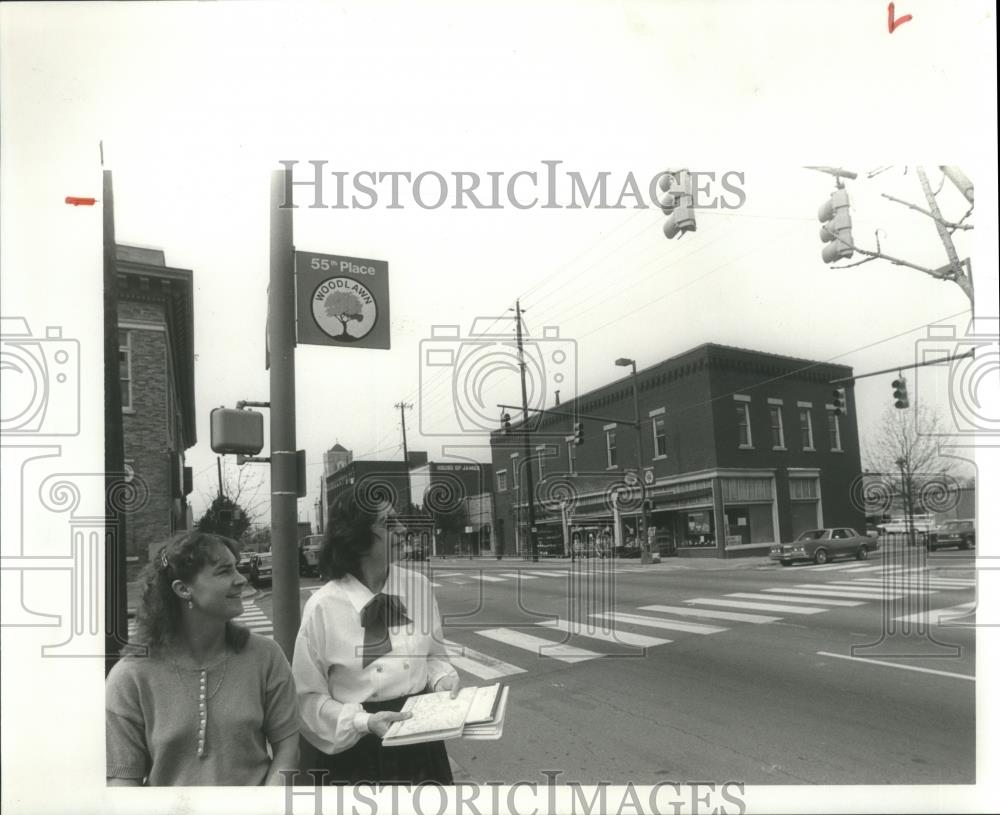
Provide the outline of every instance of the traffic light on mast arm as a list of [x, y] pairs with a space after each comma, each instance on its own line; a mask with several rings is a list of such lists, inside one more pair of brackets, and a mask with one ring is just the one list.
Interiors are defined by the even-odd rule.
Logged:
[[892, 384], [893, 388], [893, 392], [894, 404], [897, 409], [905, 409], [909, 407], [909, 402], [906, 379], [901, 374], [898, 379], [894, 380]]
[[836, 416], [846, 415], [847, 410], [846, 403], [846, 390], [842, 387], [838, 387], [833, 392], [833, 411]]
[[510, 413], [504, 412], [501, 417], [502, 427], [504, 434], [510, 434], [511, 430], [511, 418]]
[[822, 251], [822, 258], [826, 264], [853, 257], [853, 240], [851, 228], [852, 224], [849, 212], [849, 199], [846, 189], [838, 188], [831, 194], [830, 199], [819, 208], [818, 217], [823, 224], [820, 230], [820, 238], [826, 244]]
[[660, 200], [661, 209], [668, 217], [663, 227], [663, 232], [668, 239], [697, 230], [694, 212], [693, 182], [690, 174], [686, 169], [666, 172], [658, 182], [659, 189], [666, 194]]
[[573, 440], [575, 445], [582, 445], [584, 441], [584, 437], [583, 422], [578, 422], [574, 424], [574, 429]]

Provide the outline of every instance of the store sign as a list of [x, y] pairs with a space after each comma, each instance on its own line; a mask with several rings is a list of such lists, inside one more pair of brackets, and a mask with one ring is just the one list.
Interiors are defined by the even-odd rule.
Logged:
[[380, 349], [390, 349], [390, 310], [387, 261], [383, 261], [306, 252], [295, 252], [297, 328], [297, 342], [304, 344]]

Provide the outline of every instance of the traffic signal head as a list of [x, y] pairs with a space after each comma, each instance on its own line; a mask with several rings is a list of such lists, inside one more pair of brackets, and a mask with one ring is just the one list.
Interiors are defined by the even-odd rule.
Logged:
[[574, 443], [577, 445], [581, 445], [584, 441], [583, 426], [583, 422], [578, 422], [574, 424]]
[[665, 236], [670, 239], [690, 231], [696, 231], [696, 224], [694, 212], [693, 183], [690, 173], [686, 170], [668, 171], [661, 177], [658, 183], [660, 190], [666, 194], [660, 200], [660, 208], [668, 217], [663, 229]]
[[833, 411], [836, 416], [846, 415], [846, 390], [842, 386], [833, 390]]
[[853, 240], [851, 228], [852, 224], [849, 212], [849, 198], [845, 189], [837, 189], [831, 195], [830, 199], [819, 208], [818, 217], [823, 224], [820, 230], [820, 238], [826, 244], [822, 251], [823, 262], [830, 263], [853, 256]]
[[672, 239], [679, 234], [682, 235], [687, 232], [697, 230], [693, 207], [686, 205], [682, 205], [674, 208], [664, 224], [663, 229], [664, 234], [668, 239]]
[[909, 403], [906, 379], [902, 376], [892, 382], [893, 390], [894, 406], [898, 409], [905, 409], [909, 407]]
[[503, 430], [504, 434], [509, 434], [511, 431], [511, 425], [510, 423], [511, 417], [508, 412], [503, 413], [501, 418]]

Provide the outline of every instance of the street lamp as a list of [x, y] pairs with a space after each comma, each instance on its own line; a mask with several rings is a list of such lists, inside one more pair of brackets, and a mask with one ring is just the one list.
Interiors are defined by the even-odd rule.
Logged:
[[[642, 437], [640, 422], [637, 373], [635, 359], [622, 357], [615, 360], [615, 365], [621, 367], [631, 367], [634, 415], [634, 423], [636, 439], [637, 477], [641, 486], [643, 484]], [[647, 506], [644, 494], [644, 487], [640, 486], [642, 502], [641, 509], [641, 528], [638, 535], [641, 549], [641, 563], [648, 564], [652, 559], [649, 550], [649, 543], [646, 539], [648, 527]]]

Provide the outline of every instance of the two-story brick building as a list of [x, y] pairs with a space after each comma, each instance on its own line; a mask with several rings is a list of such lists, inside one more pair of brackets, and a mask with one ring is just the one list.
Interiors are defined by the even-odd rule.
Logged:
[[[496, 522], [505, 549], [527, 554], [526, 461], [533, 471], [537, 536], [542, 543], [606, 544], [616, 537], [626, 544], [638, 537], [643, 508], [661, 554], [725, 557], [763, 553], [772, 542], [790, 539], [806, 528], [833, 524], [863, 528], [864, 516], [851, 502], [850, 487], [861, 472], [853, 386], [847, 386], [847, 414], [833, 413], [831, 380], [851, 376], [851, 368], [708, 343], [636, 373], [642, 462], [637, 454], [633, 382], [631, 375], [566, 402], [534, 421], [527, 451], [518, 425], [491, 433]], [[574, 422], [582, 424], [583, 444], [574, 443]], [[611, 495], [631, 483], [632, 487], [616, 499]]]
[[119, 355], [125, 465], [145, 485], [145, 500], [128, 517], [126, 525], [126, 549], [130, 574], [146, 562], [151, 551], [176, 531], [191, 527], [191, 519], [186, 497], [191, 491], [191, 469], [185, 466], [185, 451], [196, 443], [193, 334], [193, 271], [166, 266], [163, 251], [120, 245], [116, 247]]

